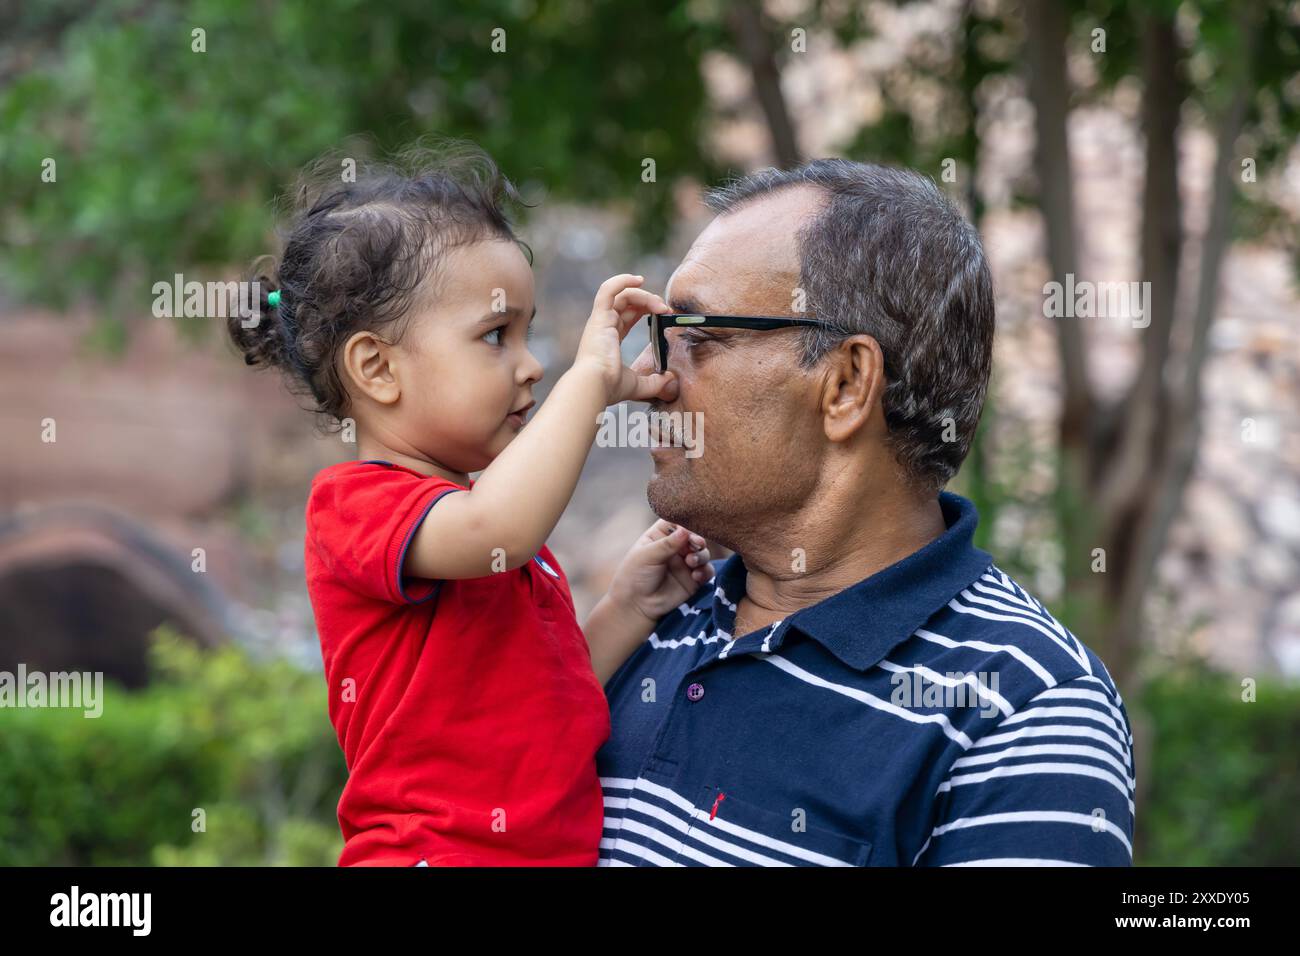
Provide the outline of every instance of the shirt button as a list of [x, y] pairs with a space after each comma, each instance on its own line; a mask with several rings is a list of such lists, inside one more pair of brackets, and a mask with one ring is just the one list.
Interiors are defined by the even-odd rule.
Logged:
[[687, 689], [687, 696], [690, 701], [694, 702], [700, 700], [704, 695], [704, 686], [700, 683], [696, 682], [689, 685]]

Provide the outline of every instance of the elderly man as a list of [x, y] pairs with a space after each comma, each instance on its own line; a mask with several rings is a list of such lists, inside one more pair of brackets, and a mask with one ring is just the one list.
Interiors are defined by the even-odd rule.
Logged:
[[[613, 733], [597, 757], [606, 803], [602, 865], [1131, 865], [1134, 821], [1132, 740], [1124, 703], [1100, 659], [971, 542], [978, 517], [970, 501], [943, 490], [970, 448], [987, 389], [994, 324], [991, 278], [977, 234], [928, 179], [909, 171], [824, 159], [790, 171], [766, 170], [709, 195], [717, 214], [672, 276], [665, 298], [682, 318], [666, 318], [634, 368], [667, 364], [679, 383], [653, 410], [702, 414], [708, 445], [697, 458], [681, 447], [656, 447], [648, 497], [654, 512], [732, 548], [713, 582], [657, 624], [656, 631], [607, 683]], [[735, 321], [754, 316], [812, 320], [806, 325]]]

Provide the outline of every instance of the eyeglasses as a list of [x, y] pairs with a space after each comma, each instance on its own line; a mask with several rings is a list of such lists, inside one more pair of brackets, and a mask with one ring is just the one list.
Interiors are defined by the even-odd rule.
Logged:
[[818, 319], [782, 317], [681, 314], [660, 314], [650, 313], [648, 317], [650, 325], [650, 339], [657, 372], [667, 372], [668, 358], [667, 330], [672, 327], [715, 327], [765, 331], [794, 327], [824, 325]]

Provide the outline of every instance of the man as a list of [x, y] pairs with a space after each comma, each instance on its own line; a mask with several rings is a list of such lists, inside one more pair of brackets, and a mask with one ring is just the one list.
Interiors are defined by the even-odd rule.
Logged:
[[[970, 448], [987, 389], [994, 323], [992, 281], [977, 234], [929, 180], [914, 173], [838, 160], [821, 160], [792, 171], [766, 170], [709, 195], [717, 214], [673, 275], [665, 295], [674, 311], [699, 315], [805, 317], [817, 325], [767, 330], [689, 323], [667, 329], [667, 361], [679, 384], [654, 405], [663, 413], [703, 413], [707, 453], [692, 458], [683, 447], [656, 447], [648, 497], [654, 512], [735, 550], [709, 586], [658, 623], [655, 633], [607, 683], [613, 734], [597, 757], [607, 805], [601, 863], [607, 865], [1131, 865], [1134, 820], [1132, 739], [1124, 705], [1102, 662], [970, 541], [978, 518], [970, 501], [942, 490]], [[645, 372], [655, 360], [649, 348], [633, 366]]]

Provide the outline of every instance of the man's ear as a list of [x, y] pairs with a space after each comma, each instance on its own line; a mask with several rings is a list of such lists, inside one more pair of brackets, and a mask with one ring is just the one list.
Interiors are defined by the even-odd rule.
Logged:
[[883, 415], [879, 414], [886, 385], [883, 353], [875, 337], [860, 333], [842, 340], [834, 350], [825, 356], [826, 370], [823, 387], [822, 406], [825, 433], [830, 441], [845, 442], [877, 418], [883, 427]]
[[342, 365], [345, 376], [358, 394], [364, 395], [382, 405], [391, 405], [399, 399], [401, 390], [394, 366], [392, 347], [371, 331], [360, 331], [353, 334], [344, 345], [342, 352]]

